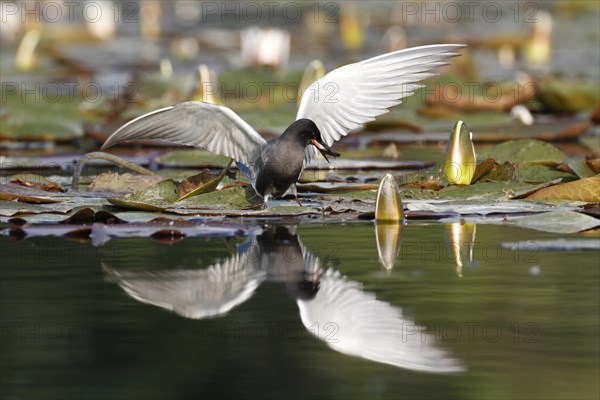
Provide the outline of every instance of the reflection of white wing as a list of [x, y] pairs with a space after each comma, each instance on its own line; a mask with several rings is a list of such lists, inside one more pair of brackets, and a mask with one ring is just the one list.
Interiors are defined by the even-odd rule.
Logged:
[[188, 318], [197, 319], [216, 316], [226, 313], [251, 297], [255, 290], [265, 278], [265, 274], [256, 268], [256, 263], [251, 260], [246, 252], [231, 257], [222, 263], [218, 263], [206, 269], [190, 270], [180, 270], [153, 272], [119, 272], [103, 263], [103, 267], [110, 277], [132, 297], [139, 301], [161, 307]]
[[426, 333], [423, 328], [416, 325], [413, 321], [403, 318], [401, 309], [376, 299], [374, 295], [362, 291], [359, 283], [346, 280], [340, 274], [329, 269], [324, 273], [320, 283], [320, 288], [315, 298], [311, 300], [297, 300], [304, 326], [335, 350], [342, 353], [360, 357], [374, 361], [409, 369], [431, 372], [455, 372], [465, 369], [460, 363], [434, 344], [435, 337]]

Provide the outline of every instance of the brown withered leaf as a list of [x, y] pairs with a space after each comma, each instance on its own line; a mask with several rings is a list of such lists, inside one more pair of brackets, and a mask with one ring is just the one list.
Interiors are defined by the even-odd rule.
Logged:
[[224, 172], [219, 174], [214, 174], [208, 169], [204, 169], [198, 174], [189, 177], [182, 181], [177, 183], [179, 197], [177, 201], [180, 201], [193, 196], [214, 191], [223, 178], [224, 176]]
[[49, 192], [60, 193], [67, 191], [59, 185], [55, 183], [51, 182], [46, 183], [40, 182], [34, 182], [18, 178], [9, 180], [10, 183], [17, 184], [22, 186], [29, 187]]
[[527, 196], [527, 199], [544, 200], [551, 200], [555, 199], [592, 202], [600, 202], [600, 174], [593, 177], [578, 180], [571, 182], [556, 185], [541, 189]]
[[408, 182], [401, 185], [400, 186], [404, 187], [422, 189], [437, 191], [442, 190], [443, 186], [440, 181], [435, 181], [431, 180], [433, 181], [418, 181]]
[[591, 114], [590, 119], [591, 122], [596, 125], [600, 125], [600, 107], [597, 107], [593, 113]]
[[586, 160], [587, 165], [596, 173], [600, 173], [600, 158], [595, 158], [597, 159]]
[[474, 183], [478, 181], [482, 176], [486, 174], [491, 170], [499, 165], [494, 159], [488, 158], [483, 161], [477, 164], [474, 174], [472, 178], [471, 183]]

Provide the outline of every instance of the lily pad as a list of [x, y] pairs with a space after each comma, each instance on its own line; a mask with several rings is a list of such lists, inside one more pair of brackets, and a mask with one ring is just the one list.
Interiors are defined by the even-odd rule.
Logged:
[[[561, 207], [521, 200], [489, 201], [458, 201], [454, 200], [442, 201], [420, 200], [414, 200], [410, 201], [405, 201], [405, 206], [410, 213], [421, 212], [425, 212], [438, 213], [444, 215], [458, 215], [462, 216], [473, 215], [478, 215], [487, 216], [493, 214], [501, 215], [531, 213], [543, 213], [559, 209], [565, 211], [570, 211], [578, 208], [574, 206], [567, 206]], [[442, 222], [457, 222], [453, 219], [447, 219]], [[480, 220], [476, 222], [485, 223], [486, 220]]]
[[487, 155], [487, 157], [495, 159], [498, 163], [513, 162], [521, 165], [527, 163], [549, 163], [552, 165], [557, 165], [563, 162], [566, 157], [564, 153], [554, 146], [545, 142], [537, 140], [513, 140], [501, 143], [493, 147]]
[[165, 179], [157, 175], [142, 175], [127, 173], [114, 173], [109, 171], [102, 173], [92, 180], [92, 181], [87, 188], [88, 191], [97, 191], [123, 193], [130, 193], [143, 190], [164, 180]]
[[230, 158], [203, 150], [191, 149], [188, 150], [176, 150], [168, 152], [156, 157], [155, 161], [159, 166], [174, 168], [174, 167], [181, 168], [218, 167], [222, 167], [227, 164]]
[[174, 180], [164, 180], [144, 190], [126, 195], [121, 197], [111, 198], [108, 201], [113, 204], [125, 208], [142, 210], [147, 211], [165, 211], [169, 203], [173, 203], [180, 197], [179, 192], [179, 188], [177, 184]]
[[497, 200], [506, 200], [518, 197], [523, 196], [550, 184], [546, 183], [536, 186], [520, 182], [484, 182], [466, 186], [449, 186], [437, 191], [428, 190], [408, 189], [402, 190], [401, 195], [402, 199], [423, 199], [427, 200], [431, 199], [446, 200], [486, 200], [490, 201]]
[[5, 216], [11, 217], [15, 215], [22, 214], [31, 214], [53, 212], [49, 209], [35, 204], [22, 203], [17, 201], [12, 201], [0, 200], [0, 216]]
[[600, 202], [600, 174], [593, 177], [578, 180], [572, 182], [564, 183], [541, 189], [531, 194], [527, 197], [528, 199], [543, 200], [559, 199], [577, 201], [596, 202]]
[[208, 170], [203, 170], [201, 173], [187, 178], [181, 182], [170, 179], [164, 180], [140, 191], [128, 194], [124, 196], [108, 199], [113, 204], [126, 208], [150, 211], [164, 211], [175, 202], [181, 201], [200, 194], [214, 191], [224, 175], [223, 173], [217, 175], [213, 174]]
[[565, 234], [575, 233], [595, 228], [600, 226], [600, 220], [584, 214], [572, 211], [557, 211], [523, 217], [507, 222], [521, 227], [556, 233]]
[[600, 251], [600, 241], [596, 239], [567, 239], [561, 238], [559, 239], [533, 240], [514, 242], [505, 242], [501, 243], [501, 246], [512, 250], [528, 250], [547, 251], [551, 250], [562, 251]]
[[571, 170], [580, 178], [589, 178], [594, 176], [597, 174], [588, 164], [585, 160], [569, 159], [565, 162]]

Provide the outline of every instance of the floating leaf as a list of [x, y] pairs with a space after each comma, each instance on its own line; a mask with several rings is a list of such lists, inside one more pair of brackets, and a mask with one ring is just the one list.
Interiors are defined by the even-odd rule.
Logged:
[[125, 195], [120, 197], [109, 199], [110, 203], [123, 207], [149, 211], [164, 211], [169, 207], [170, 203], [175, 203], [194, 196], [214, 191], [224, 176], [231, 162], [230, 162], [220, 175], [212, 174], [207, 168], [198, 174], [187, 178], [181, 182], [177, 182], [171, 179], [163, 180], [143, 190]]
[[498, 167], [499, 165], [494, 159], [488, 158], [476, 165], [476, 167], [471, 182], [474, 183], [478, 181], [491, 170]]
[[566, 234], [575, 233], [595, 228], [600, 226], [600, 220], [578, 212], [570, 211], [555, 211], [545, 213], [520, 217], [506, 222], [522, 227], [539, 230], [547, 232]]
[[143, 190], [164, 180], [164, 178], [157, 175], [142, 175], [127, 173], [114, 173], [109, 171], [100, 174], [88, 185], [87, 190], [92, 191], [112, 192], [121, 193], [130, 193]]
[[207, 168], [198, 174], [185, 179], [185, 180], [180, 183], [180, 198], [176, 201], [179, 201], [202, 194], [214, 191], [225, 176], [229, 168], [233, 162], [231, 158], [228, 163], [224, 168], [220, 174], [213, 174]]
[[595, 202], [600, 202], [600, 174], [593, 177], [556, 185], [541, 189], [529, 195], [526, 199], [545, 200], [558, 199], [578, 201]]
[[589, 168], [593, 170], [596, 173], [600, 173], [600, 158], [595, 158], [597, 159], [587, 160], [586, 161], [586, 162]]
[[28, 224], [21, 226], [14, 226], [2, 231], [3, 234], [22, 239], [27, 237], [60, 236], [77, 237], [91, 239], [94, 245], [99, 246], [104, 244], [113, 237], [151, 237], [157, 239], [193, 237], [243, 236], [260, 234], [263, 230], [258, 226], [251, 226], [240, 224], [217, 222], [205, 223], [200, 226], [196, 223], [181, 221], [159, 221], [155, 222], [126, 224], [112, 224], [94, 223], [91, 227], [71, 224], [48, 224], [42, 225]]
[[530, 163], [547, 163], [550, 165], [557, 165], [563, 162], [566, 157], [564, 153], [549, 143], [537, 140], [513, 140], [501, 143], [493, 147], [487, 156], [494, 159], [499, 163], [510, 162], [519, 164]]
[[220, 167], [225, 166], [229, 159], [227, 157], [203, 150], [191, 149], [193, 150], [176, 150], [165, 153], [157, 157], [155, 161], [158, 165], [171, 168], [175, 167], [179, 168], [183, 167], [190, 168], [213, 167]]
[[120, 197], [112, 198], [108, 200], [111, 203], [121, 207], [149, 211], [165, 211], [169, 203], [174, 203], [179, 197], [179, 188], [176, 182], [172, 180], [164, 180], [146, 189]]
[[54, 182], [50, 181], [44, 177], [39, 175], [29, 174], [18, 174], [8, 178], [10, 183], [32, 188], [37, 189], [48, 192], [65, 192], [66, 190], [59, 185]]
[[377, 190], [379, 186], [375, 184], [356, 184], [341, 182], [318, 182], [320, 183], [296, 184], [298, 192], [328, 193], [338, 192], [342, 191], [346, 192], [349, 191], [372, 190]]
[[560, 80], [555, 77], [550, 77], [540, 81], [537, 95], [537, 99], [544, 105], [546, 111], [557, 113], [573, 113], [588, 110], [597, 106], [600, 101], [599, 89], [597, 83], [580, 80], [571, 79], [567, 80]]
[[598, 173], [591, 168], [586, 160], [569, 159], [565, 162], [571, 170], [580, 178], [589, 178], [594, 176]]
[[60, 200], [52, 197], [51, 195], [56, 192], [49, 192], [39, 189], [25, 186], [13, 183], [5, 183], [0, 186], [0, 200], [12, 200], [21, 202], [42, 204], [59, 202]]
[[460, 186], [456, 185], [446, 187], [438, 191], [407, 189], [401, 192], [403, 199], [416, 199], [463, 200], [504, 200], [524, 196], [541, 188], [559, 182], [553, 181], [534, 186], [526, 183], [518, 182], [484, 182], [466, 186]]
[[33, 204], [23, 203], [15, 201], [7, 201], [2, 199], [0, 202], [0, 216], [12, 216], [20, 214], [33, 214], [38, 213], [51, 212], [51, 210], [41, 206]]
[[600, 250], [600, 241], [596, 239], [561, 239], [533, 240], [514, 242], [502, 242], [501, 245], [503, 248], [507, 248], [511, 250], [523, 250], [530, 251], [534, 250], [539, 251], [588, 251], [596, 251]]
[[[449, 215], [458, 215], [462, 216], [469, 215], [479, 215], [488, 216], [487, 218], [492, 214], [504, 215], [509, 214], [538, 213], [553, 211], [559, 209], [565, 211], [572, 211], [579, 208], [575, 206], [563, 206], [559, 207], [545, 204], [521, 200], [517, 200], [495, 201], [491, 202], [486, 200], [472, 201], [467, 201], [449, 200], [445, 201], [425, 200], [404, 201], [409, 214], [417, 212], [424, 212], [437, 213], [444, 216]], [[457, 222], [453, 219], [449, 219], [442, 222]], [[484, 223], [488, 219], [482, 221], [478, 220], [472, 222]]]

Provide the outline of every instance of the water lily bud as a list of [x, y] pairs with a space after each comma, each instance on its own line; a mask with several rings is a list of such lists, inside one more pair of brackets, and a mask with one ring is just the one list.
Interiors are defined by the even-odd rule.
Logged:
[[468, 129], [466, 125], [463, 121], [458, 121], [454, 127], [446, 151], [446, 156], [443, 167], [442, 172], [444, 176], [450, 184], [461, 185], [469, 185], [475, 172], [476, 164], [476, 155], [472, 140], [472, 134]]
[[396, 223], [401, 222], [404, 218], [403, 208], [398, 188], [392, 175], [388, 173], [382, 180], [379, 187], [376, 202], [375, 218], [377, 222], [385, 222]]
[[192, 100], [206, 102], [216, 104], [220, 104], [219, 95], [219, 88], [216, 73], [211, 68], [204, 64], [201, 64], [198, 68], [198, 84], [192, 96]]
[[31, 70], [37, 66], [37, 60], [35, 55], [35, 51], [41, 39], [41, 31], [38, 29], [30, 29], [24, 35], [18, 47], [15, 59], [15, 63], [18, 70], [23, 71]]
[[313, 60], [307, 67], [304, 72], [301, 81], [298, 91], [296, 104], [298, 108], [299, 107], [303, 95], [306, 89], [313, 83], [325, 75], [326, 71], [324, 66], [320, 60]]

